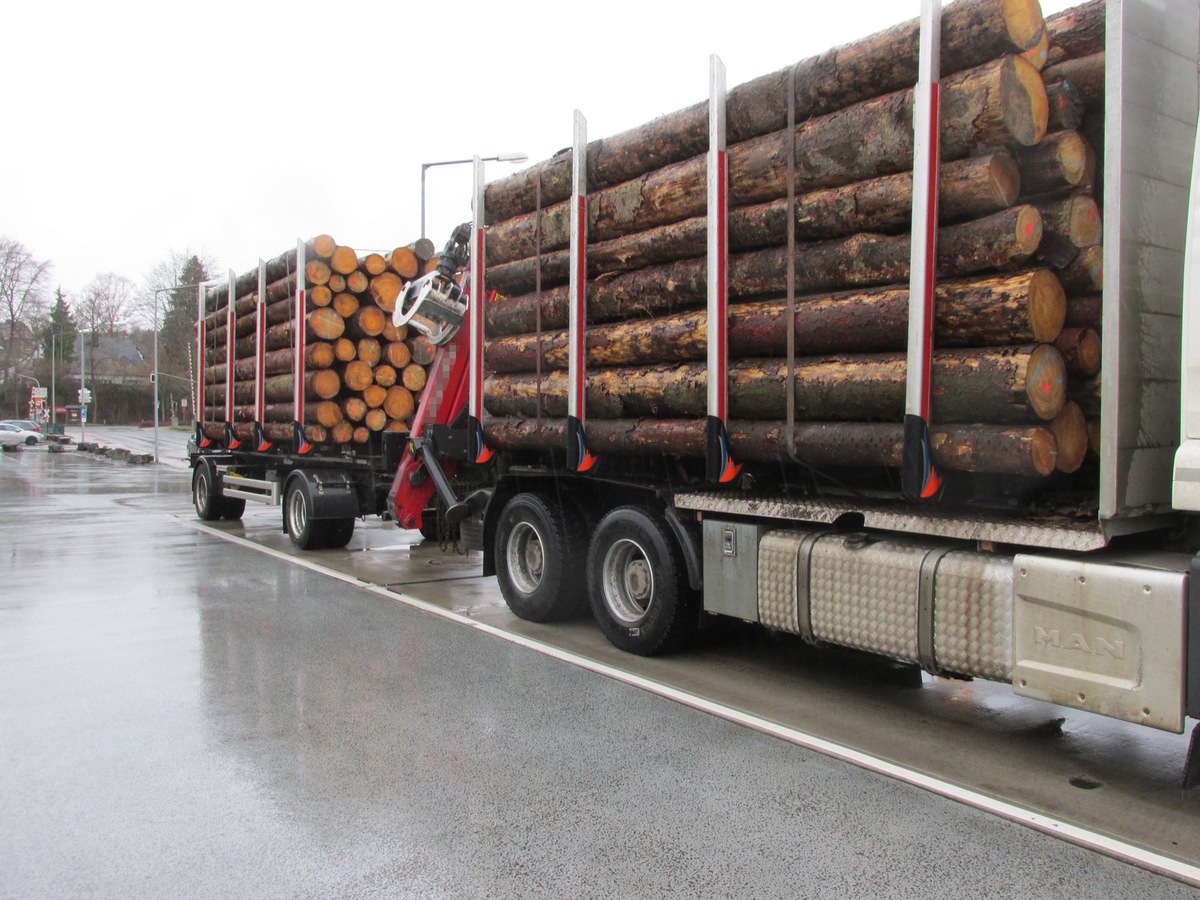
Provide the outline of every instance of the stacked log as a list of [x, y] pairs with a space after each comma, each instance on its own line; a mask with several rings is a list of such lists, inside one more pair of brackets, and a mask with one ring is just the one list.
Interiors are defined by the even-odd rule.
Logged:
[[[912, 185], [916, 23], [907, 23], [731, 90], [728, 98], [730, 437], [734, 457], [747, 461], [793, 461], [815, 466], [898, 466], [901, 458]], [[1101, 332], [1084, 299], [1099, 294], [1100, 214], [1094, 189], [1101, 167], [1086, 135], [1095, 89], [1060, 76], [1064, 62], [1093, 55], [1086, 40], [1102, 3], [1044, 22], [1036, 2], [957, 0], [943, 10], [942, 131], [931, 438], [936, 460], [945, 470], [1030, 476], [1078, 470], [1089, 424], [1067, 395], [1069, 381], [1094, 377]], [[588, 146], [586, 396], [589, 440], [596, 452], [703, 456], [706, 377], [706, 103]], [[503, 294], [485, 308], [485, 434], [498, 448], [543, 449], [562, 446], [566, 399], [570, 154], [566, 152], [487, 187], [486, 284]]]
[[[1065, 155], [1075, 157], [1075, 167], [1082, 170], [1071, 190], [1100, 202], [1103, 195], [1106, 0], [1091, 0], [1047, 18], [1048, 63], [1042, 74], [1049, 91], [1070, 90], [1080, 99], [1081, 115], [1078, 124], [1046, 139], [1048, 144], [1054, 138]], [[1097, 458], [1100, 408], [1099, 395], [1102, 329], [1103, 252], [1098, 229], [1093, 241], [1082, 246], [1053, 248], [1060, 258], [1055, 259], [1067, 299], [1067, 314], [1064, 331], [1057, 342], [1070, 371], [1073, 393], [1085, 384], [1089, 402], [1083, 404], [1093, 458]]]
[[[361, 254], [323, 234], [306, 243], [304, 272], [297, 272], [297, 251], [290, 250], [267, 263], [266, 318], [264, 369], [264, 431], [269, 440], [286, 441], [293, 435], [296, 328], [303, 326], [305, 343], [304, 434], [312, 443], [367, 444], [381, 431], [406, 431], [426, 380], [426, 369], [434, 357], [426, 339], [392, 323], [392, 314], [403, 286], [419, 273], [432, 254], [432, 244], [424, 240], [383, 253]], [[225, 400], [229, 376], [227, 354], [231, 340], [234, 348], [232, 425], [239, 436], [248, 440], [253, 432], [257, 353], [258, 269], [234, 279], [233, 334], [229, 329], [230, 290], [225, 285], [208, 294], [205, 319], [204, 422], [209, 437], [222, 438], [226, 416]], [[296, 315], [297, 283], [304, 285], [304, 309]]]

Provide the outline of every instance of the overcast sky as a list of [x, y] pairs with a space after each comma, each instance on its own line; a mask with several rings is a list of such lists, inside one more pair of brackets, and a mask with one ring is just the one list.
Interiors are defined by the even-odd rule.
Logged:
[[[570, 144], [573, 109], [584, 111], [594, 140], [706, 98], [709, 54], [722, 56], [731, 86], [919, 14], [919, 0], [839, 0], [835, 3], [692, 4], [618, 0], [594, 4], [547, 3], [273, 2], [211, 0], [195, 3], [42, 1], [6, 4], [0, 80], [6, 87], [5, 128], [0, 141], [0, 236], [18, 239], [38, 258], [54, 261], [54, 284], [76, 293], [97, 273], [112, 271], [136, 281], [172, 250], [198, 249], [240, 272], [321, 231], [360, 250], [389, 248], [419, 237], [420, 163], [521, 150], [537, 161]], [[470, 166], [432, 168], [427, 175], [427, 233], [440, 247], [455, 223], [470, 217]], [[507, 163], [488, 163], [489, 181], [514, 171]], [[1043, 0], [1046, 15], [1075, 4], [1066, 0]]]

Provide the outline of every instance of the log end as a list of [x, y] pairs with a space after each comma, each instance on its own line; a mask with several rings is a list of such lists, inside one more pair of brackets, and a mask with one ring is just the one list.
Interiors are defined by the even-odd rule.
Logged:
[[1001, 102], [1007, 127], [1013, 138], [1023, 145], [1032, 146], [1039, 143], [1046, 135], [1049, 119], [1049, 100], [1047, 91], [1039, 71], [1025, 59], [1014, 55], [1006, 61], [1001, 82]]
[[1042, 215], [1036, 207], [1026, 205], [1016, 209], [1015, 222], [1015, 232], [1016, 244], [1022, 256], [1031, 256], [1037, 249], [1041, 243], [1043, 235], [1043, 226]]
[[330, 266], [333, 271], [344, 276], [349, 275], [358, 268], [358, 254], [354, 249], [344, 246], [338, 246], [330, 258]]
[[1080, 248], [1093, 246], [1099, 243], [1102, 231], [1099, 207], [1094, 198], [1076, 194], [1069, 200], [1069, 231], [1070, 237], [1075, 246]]
[[1038, 46], [1045, 35], [1048, 48], [1049, 38], [1039, 0], [1003, 0], [1002, 9], [1004, 19], [1012, 46], [1019, 51], [1026, 51]]
[[308, 290], [308, 300], [316, 307], [325, 307], [329, 306], [332, 300], [333, 294], [328, 285], [315, 285]]
[[1071, 374], [1087, 378], [1091, 378], [1100, 372], [1102, 363], [1102, 344], [1099, 334], [1091, 328], [1084, 327], [1067, 330], [1060, 337], [1066, 347], [1059, 347], [1060, 352], [1068, 359], [1068, 367]]
[[1048, 476], [1056, 470], [1058, 456], [1057, 443], [1053, 432], [1047, 428], [1037, 428], [1032, 430], [1030, 452], [1030, 460], [1035, 470], [1039, 475]]
[[1066, 398], [1067, 375], [1065, 362], [1056, 348], [1050, 344], [1041, 344], [1030, 353], [1026, 374], [1025, 392], [1030, 407], [1036, 416], [1045, 421], [1052, 421], [1061, 410]]
[[313, 393], [323, 400], [329, 400], [337, 396], [341, 388], [341, 378], [334, 369], [319, 369], [312, 372], [310, 376]]
[[337, 247], [337, 243], [333, 237], [327, 234], [321, 234], [314, 237], [311, 243], [314, 254], [318, 257], [325, 259], [329, 259], [333, 254]]
[[1086, 183], [1089, 172], [1089, 155], [1091, 151], [1086, 141], [1077, 131], [1064, 131], [1054, 136], [1054, 158], [1063, 182], [1073, 187]]
[[1029, 288], [1028, 319], [1034, 339], [1040, 343], [1053, 342], [1059, 335], [1065, 323], [1067, 308], [1065, 292], [1058, 277], [1050, 269], [1039, 269], [1030, 274]]
[[988, 172], [990, 177], [996, 203], [998, 209], [1005, 209], [1012, 206], [1016, 201], [1020, 193], [1021, 180], [1020, 169], [1015, 159], [1008, 152], [997, 152], [991, 156], [988, 165]]
[[1080, 407], [1072, 401], [1066, 401], [1062, 409], [1051, 423], [1050, 428], [1057, 445], [1056, 470], [1066, 473], [1073, 473], [1081, 467], [1085, 459], [1089, 448], [1088, 423]]
[[1035, 45], [1026, 50], [1021, 54], [1021, 58], [1030, 63], [1039, 73], [1047, 64], [1050, 46], [1050, 37], [1048, 31], [1043, 29], [1042, 37]]

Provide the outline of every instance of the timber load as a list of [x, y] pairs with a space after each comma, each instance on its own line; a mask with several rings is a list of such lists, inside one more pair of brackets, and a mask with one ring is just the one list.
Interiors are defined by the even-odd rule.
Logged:
[[[1097, 0], [1044, 20], [1037, 0], [955, 0], [942, 11], [941, 133], [931, 425], [934, 460], [945, 472], [1040, 477], [1082, 469], [1093, 407], [1068, 400], [1073, 381], [1100, 382], [1102, 268], [1099, 187], [1102, 176], [1104, 2]], [[902, 457], [918, 26], [912, 20], [729, 90], [727, 97], [730, 452], [740, 461], [896, 469]], [[589, 446], [594, 452], [698, 458], [705, 456], [708, 103], [704, 102], [587, 146], [585, 402]], [[572, 152], [566, 151], [486, 187], [485, 285], [497, 293], [485, 307], [485, 437], [497, 448], [540, 451], [565, 447]]]
[[[373, 435], [387, 431], [407, 431], [425, 385], [433, 351], [424, 336], [393, 324], [392, 314], [404, 286], [431, 266], [434, 245], [425, 239], [383, 252], [360, 253], [324, 234], [305, 243], [303, 271], [295, 248], [265, 263], [267, 287], [260, 299], [257, 268], [234, 279], [232, 294], [227, 284], [207, 293], [204, 321], [203, 395], [205, 431], [212, 438], [223, 438], [227, 421], [241, 440], [252, 439], [256, 417], [255, 395], [259, 365], [263, 374], [263, 432], [268, 441], [290, 441], [296, 417], [297, 343], [303, 339], [303, 429], [306, 440], [315, 444], [370, 445]], [[260, 364], [258, 317], [260, 305], [265, 317]], [[225, 408], [232, 383], [232, 416]], [[229, 354], [231, 342], [234, 362], [230, 371]]]

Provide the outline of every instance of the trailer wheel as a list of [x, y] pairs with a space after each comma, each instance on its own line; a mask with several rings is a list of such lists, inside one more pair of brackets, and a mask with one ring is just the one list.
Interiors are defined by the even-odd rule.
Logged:
[[312, 520], [309, 499], [299, 480], [292, 483], [287, 490], [284, 508], [285, 527], [293, 545], [302, 550], [313, 550], [323, 547], [327, 530], [325, 520]]
[[234, 498], [225, 497], [221, 498], [222, 505], [221, 518], [228, 520], [238, 520], [242, 518], [245, 510], [246, 500], [243, 498]]
[[323, 546], [336, 549], [345, 547], [349, 542], [355, 530], [355, 519], [351, 518], [329, 520], [325, 523], [326, 535]]
[[213, 494], [212, 476], [210, 468], [206, 465], [200, 464], [194, 468], [192, 491], [193, 495], [193, 502], [198, 518], [204, 521], [213, 521], [220, 518], [223, 510], [223, 499]]
[[648, 508], [627, 506], [614, 509], [601, 520], [592, 538], [587, 561], [588, 594], [595, 618], [609, 641], [620, 649], [646, 656], [676, 650], [691, 639], [698, 626], [699, 596], [688, 585], [682, 553], [666, 522]]
[[496, 573], [501, 592], [513, 614], [530, 621], [544, 622], [568, 618], [582, 613], [586, 606], [585, 592], [572, 582], [585, 560], [586, 544], [581, 522], [564, 516], [556, 502], [548, 496], [537, 493], [523, 493], [512, 498], [504, 508], [497, 522], [495, 544]]

